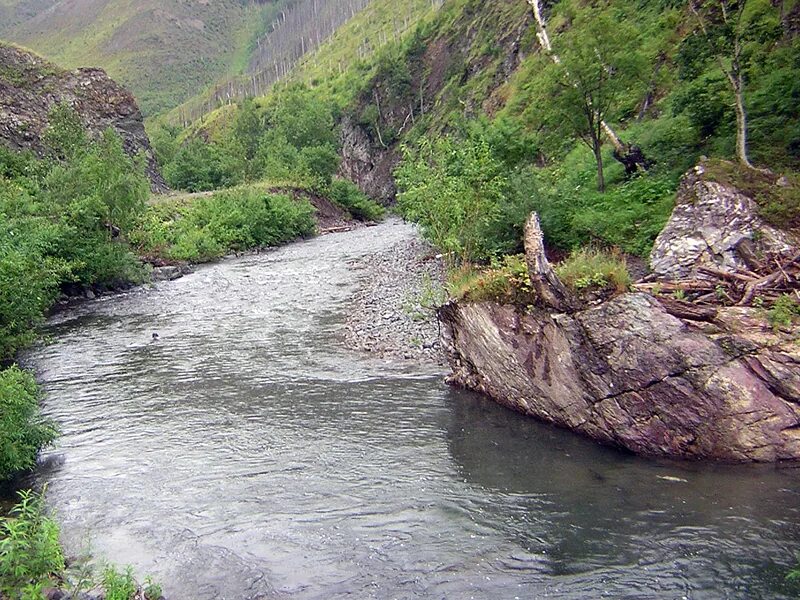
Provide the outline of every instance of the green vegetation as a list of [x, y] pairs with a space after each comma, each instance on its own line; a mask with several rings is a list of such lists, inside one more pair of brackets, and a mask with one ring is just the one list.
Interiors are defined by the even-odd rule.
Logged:
[[601, 251], [591, 248], [583, 248], [573, 252], [568, 258], [559, 264], [556, 270], [559, 277], [567, 286], [577, 293], [581, 294], [590, 291], [600, 291], [610, 289], [618, 293], [624, 292], [628, 290], [632, 282], [624, 257], [617, 254]]
[[767, 312], [767, 320], [774, 329], [788, 328], [800, 319], [800, 303], [796, 297], [788, 294], [783, 294], [774, 302], [772, 306]]
[[479, 269], [467, 264], [451, 271], [448, 283], [448, 291], [453, 298], [472, 302], [489, 301], [487, 300], [509, 303], [524, 306], [532, 304], [536, 298], [532, 288], [524, 255], [509, 255], [500, 260], [494, 260], [488, 267]]
[[341, 208], [347, 211], [353, 218], [364, 221], [377, 221], [383, 218], [386, 212], [384, 208], [368, 198], [365, 194], [362, 193], [356, 185], [347, 180], [337, 179], [332, 182], [329, 189], [328, 194], [331, 200]]
[[203, 131], [205, 136], [191, 136], [183, 141], [178, 130], [164, 126], [154, 132], [153, 142], [167, 180], [172, 187], [193, 192], [210, 190], [263, 180], [293, 182], [296, 186], [314, 189], [324, 193], [328, 189], [339, 166], [339, 140], [336, 122], [338, 107], [324, 94], [301, 85], [291, 85], [283, 88], [262, 102], [244, 101], [227, 118], [227, 122]]
[[9, 0], [9, 14], [19, 14], [21, 22], [0, 23], [0, 36], [32, 48], [67, 68], [102, 66], [116, 80], [131, 89], [144, 113], [150, 115], [172, 108], [224, 76], [239, 72], [247, 62], [251, 41], [273, 14], [273, 3], [253, 3], [230, 0], [215, 3], [147, 0], [136, 2], [112, 0], [101, 7], [88, 2], [77, 2], [44, 11], [45, 5], [34, 19], [30, 19], [30, 2]]
[[166, 200], [149, 207], [141, 216], [130, 234], [130, 240], [140, 255], [172, 261], [204, 262], [223, 256], [230, 252], [277, 245], [304, 236], [312, 235], [315, 231], [314, 208], [307, 200], [298, 201], [285, 195], [270, 193], [257, 186], [243, 186], [188, 201]]
[[59, 527], [45, 512], [43, 498], [29, 491], [20, 491], [19, 496], [19, 503], [13, 508], [9, 517], [0, 517], [0, 593], [10, 600], [38, 600], [43, 597], [42, 589], [53, 584], [57, 576], [65, 570], [64, 558], [59, 542]]
[[107, 565], [104, 570], [102, 576], [102, 583], [106, 600], [131, 600], [137, 592], [138, 587], [135, 580], [132, 567], [128, 566], [124, 572], [120, 572], [114, 565]]
[[146, 600], [159, 600], [162, 595], [161, 588], [151, 577], [147, 577], [143, 586], [138, 585], [130, 565], [122, 573], [114, 565], [106, 565], [98, 582], [89, 569], [78, 573], [76, 578], [74, 565], [67, 568], [65, 559], [59, 540], [59, 526], [46, 511], [43, 496], [28, 490], [18, 492], [19, 500], [6, 517], [0, 517], [0, 595], [7, 600], [43, 600], [45, 588], [60, 588], [76, 596], [98, 586], [102, 588], [107, 600], [134, 600], [141, 588]]
[[39, 395], [33, 375], [14, 366], [0, 371], [0, 414], [4, 415], [0, 423], [0, 481], [8, 479], [18, 472], [32, 468], [35, 464], [38, 451], [52, 442], [55, 438], [57, 432], [53, 425], [39, 416]]

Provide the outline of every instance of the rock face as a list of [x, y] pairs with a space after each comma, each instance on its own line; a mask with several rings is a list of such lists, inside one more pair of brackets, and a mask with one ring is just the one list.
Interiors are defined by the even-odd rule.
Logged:
[[793, 243], [788, 235], [766, 224], [758, 215], [758, 207], [752, 199], [735, 189], [707, 179], [705, 167], [701, 164], [687, 174], [683, 179], [677, 194], [677, 204], [668, 223], [657, 239], [651, 253], [650, 262], [654, 274], [661, 278], [675, 279], [702, 278], [702, 273], [698, 272], [699, 267], [710, 267], [729, 273], [737, 268], [748, 268], [745, 258], [748, 254], [768, 252], [787, 252]]
[[[443, 344], [453, 369], [451, 382], [487, 394], [505, 406], [643, 455], [740, 461], [800, 460], [800, 354], [795, 343], [782, 345], [761, 331], [761, 325], [733, 333], [717, 326], [705, 331], [668, 314], [656, 299], [644, 294], [626, 294], [590, 309], [569, 315], [537, 311], [530, 314], [516, 308], [489, 303], [444, 306], [439, 313], [443, 326]], [[728, 314], [731, 321], [748, 322], [747, 315]]]
[[143, 152], [147, 160], [147, 172], [153, 191], [160, 192], [167, 190], [167, 186], [158, 170], [150, 143], [144, 128], [142, 116], [134, 98], [129, 92], [111, 80], [103, 70], [91, 68], [68, 71], [60, 69], [31, 53], [12, 46], [0, 43], [0, 142], [13, 149], [29, 149], [41, 154], [44, 150], [42, 136], [47, 127], [49, 113], [55, 105], [64, 102], [74, 108], [91, 134], [97, 137], [110, 126], [121, 136], [126, 152], [133, 155]]
[[354, 123], [350, 117], [342, 118], [341, 128], [342, 160], [340, 168], [340, 175], [356, 183], [364, 194], [385, 205], [391, 204], [394, 200], [397, 190], [392, 173], [400, 160], [399, 154], [393, 148], [383, 148], [376, 145], [370, 138], [364, 128]]
[[[507, 407], [643, 455], [745, 462], [800, 461], [800, 347], [797, 336], [771, 330], [757, 308], [723, 307], [708, 312], [689, 304], [676, 313], [673, 303], [645, 293], [626, 293], [591, 307], [581, 307], [563, 296], [566, 291], [547, 261], [538, 220], [534, 215], [526, 226], [526, 258], [538, 306], [519, 307], [488, 302], [469, 304], [450, 303], [439, 309], [443, 344], [453, 372], [449, 382], [484, 393]], [[719, 198], [723, 207], [743, 203], [740, 197], [725, 195]], [[712, 224], [720, 231], [732, 232], [736, 228], [722, 218]], [[691, 242], [663, 238], [677, 248], [693, 248]], [[710, 205], [699, 214], [719, 214], [710, 197], [703, 200]], [[740, 211], [727, 212], [730, 222], [745, 222]], [[692, 263], [674, 262], [691, 270]], [[705, 258], [704, 249], [695, 260]]]

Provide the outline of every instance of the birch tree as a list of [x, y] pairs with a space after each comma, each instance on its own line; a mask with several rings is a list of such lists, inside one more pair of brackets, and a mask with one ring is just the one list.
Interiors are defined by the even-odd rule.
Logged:
[[733, 95], [736, 120], [736, 153], [738, 161], [745, 167], [754, 168], [749, 158], [748, 143], [748, 118], [745, 99], [746, 80], [745, 76], [752, 48], [748, 47], [755, 41], [754, 23], [748, 11], [752, 3], [747, 0], [690, 0], [689, 6], [695, 18], [699, 31], [705, 40], [704, 48], [710, 58], [714, 59], [728, 82]]
[[[625, 166], [628, 176], [636, 172], [648, 169], [652, 164], [644, 155], [640, 148], [635, 145], [624, 143], [607, 121], [602, 117], [597, 124], [602, 132], [607, 137], [614, 147], [614, 157]], [[537, 38], [542, 48], [555, 65], [563, 66], [560, 55], [554, 49], [547, 28], [547, 23], [544, 14], [541, 0], [526, 0], [532, 9], [536, 24]], [[613, 35], [614, 27], [608, 31], [609, 35]], [[602, 165], [597, 169], [602, 173]], [[572, 83], [577, 86], [577, 81]]]
[[[633, 27], [617, 20], [606, 11], [588, 9], [575, 17], [569, 30], [560, 35], [550, 52], [553, 57], [540, 102], [550, 130], [582, 140], [591, 150], [597, 165], [597, 184], [599, 192], [605, 191], [605, 180], [602, 147], [606, 138], [610, 139], [617, 149], [622, 143], [605, 120], [617, 110], [622, 99], [630, 95], [641, 81], [644, 62], [636, 50], [637, 33]], [[540, 40], [547, 40], [545, 28], [539, 28]], [[628, 147], [618, 153], [630, 154], [633, 147]], [[644, 159], [639, 150], [638, 156]]]

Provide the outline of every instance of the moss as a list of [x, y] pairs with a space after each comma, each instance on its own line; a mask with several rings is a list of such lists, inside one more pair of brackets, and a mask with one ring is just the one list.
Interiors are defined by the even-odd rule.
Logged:
[[730, 161], [713, 159], [705, 162], [706, 176], [711, 180], [726, 186], [735, 188], [751, 198], [758, 204], [761, 217], [768, 223], [779, 229], [789, 229], [800, 227], [800, 176], [794, 172], [781, 176], [768, 171], [751, 169]]

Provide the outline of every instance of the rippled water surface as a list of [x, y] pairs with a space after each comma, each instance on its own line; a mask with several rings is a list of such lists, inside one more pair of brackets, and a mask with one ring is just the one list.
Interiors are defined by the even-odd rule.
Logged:
[[83, 305], [58, 316], [48, 329], [54, 342], [33, 352], [26, 361], [38, 371], [48, 393], [46, 410], [64, 430], [58, 447], [46, 457], [41, 473], [72, 552], [90, 543], [96, 554], [158, 576], [170, 599], [311, 598], [789, 598], [783, 577], [800, 545], [800, 471], [787, 469], [715, 466], [646, 461], [605, 448], [506, 411], [477, 396], [446, 388], [437, 372], [414, 365], [382, 362], [345, 350], [339, 341], [349, 297], [368, 274], [358, 269], [357, 259], [413, 236], [409, 227], [395, 223], [312, 240], [265, 254], [225, 261], [174, 282]]

